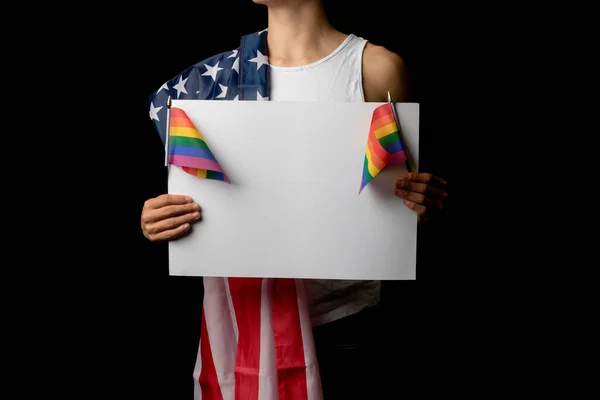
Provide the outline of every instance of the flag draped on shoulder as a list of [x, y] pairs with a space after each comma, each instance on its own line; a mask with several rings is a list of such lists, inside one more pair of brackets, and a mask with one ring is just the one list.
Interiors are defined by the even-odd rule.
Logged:
[[[196, 364], [193, 374], [196, 400], [322, 400], [322, 391], [309, 313], [302, 280], [283, 278], [233, 278], [205, 277], [200, 339]], [[168, 129], [168, 99], [198, 99], [202, 100], [259, 101], [269, 100], [268, 74], [269, 68], [266, 43], [267, 31], [242, 36], [239, 48], [215, 55], [192, 66], [162, 85], [149, 99], [149, 115], [165, 145]], [[197, 166], [212, 165], [213, 175], [225, 180], [226, 175], [217, 175], [216, 164], [194, 161]], [[194, 154], [209, 158], [209, 152], [194, 150]]]
[[181, 73], [163, 84], [149, 99], [149, 114], [164, 144], [167, 132], [167, 101], [169, 97], [173, 99], [230, 100], [234, 101], [243, 100], [268, 100], [268, 63], [266, 47], [266, 30], [259, 33], [242, 36], [240, 48], [218, 54], [189, 67]]

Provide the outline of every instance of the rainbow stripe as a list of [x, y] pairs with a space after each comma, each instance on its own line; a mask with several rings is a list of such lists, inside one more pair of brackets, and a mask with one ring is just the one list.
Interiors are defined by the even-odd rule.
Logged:
[[391, 103], [386, 103], [376, 108], [373, 113], [367, 143], [363, 171], [362, 180], [359, 194], [369, 182], [387, 166], [391, 166], [408, 160], [400, 136]]
[[200, 178], [219, 180], [231, 183], [222, 169], [199, 132], [195, 127], [185, 111], [179, 108], [171, 107], [169, 119], [169, 164], [180, 166], [186, 172]]

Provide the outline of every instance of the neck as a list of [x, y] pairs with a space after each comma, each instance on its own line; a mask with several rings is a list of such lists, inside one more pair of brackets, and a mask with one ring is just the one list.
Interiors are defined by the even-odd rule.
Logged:
[[268, 7], [268, 29], [267, 44], [270, 64], [278, 66], [296, 66], [308, 64], [323, 58], [336, 49], [347, 36], [336, 30], [330, 25], [327, 19], [320, 0], [293, 2], [278, 6], [272, 5]]

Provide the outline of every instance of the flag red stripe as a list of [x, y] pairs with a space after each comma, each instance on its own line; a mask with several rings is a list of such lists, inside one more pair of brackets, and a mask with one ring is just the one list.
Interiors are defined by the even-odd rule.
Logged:
[[377, 118], [374, 114], [372, 119], [371, 128], [374, 130], [376, 130], [391, 123], [395, 122], [394, 116], [392, 112], [390, 112], [390, 113], [382, 115], [378, 117]]
[[372, 129], [369, 132], [367, 145], [368, 145], [370, 151], [376, 155], [385, 165], [387, 162], [389, 154], [383, 147], [379, 142], [374, 133]]
[[194, 125], [192, 121], [187, 116], [183, 117], [175, 117], [171, 116], [169, 117], [170, 127], [180, 127], [189, 128], [193, 129], [197, 131], [197, 129]]
[[392, 111], [390, 103], [386, 103], [377, 107], [373, 112], [373, 117], [372, 115], [373, 120], [376, 120], [384, 117], [391, 114], [393, 117], [393, 111]]
[[211, 350], [206, 324], [205, 311], [203, 306], [202, 313], [202, 320], [200, 344], [201, 348], [201, 360], [202, 358], [201, 372], [199, 378], [199, 383], [201, 388], [203, 400], [223, 400]]
[[187, 114], [183, 109], [176, 107], [171, 107], [170, 110], [170, 118], [189, 118]]
[[280, 278], [275, 280], [273, 296], [273, 326], [278, 378], [279, 400], [308, 400], [307, 386], [306, 367], [297, 295], [295, 279], [286, 279]]
[[258, 400], [259, 389], [260, 355], [261, 313], [261, 300], [262, 278], [228, 278], [229, 286], [238, 329], [238, 341], [235, 372], [235, 400]]

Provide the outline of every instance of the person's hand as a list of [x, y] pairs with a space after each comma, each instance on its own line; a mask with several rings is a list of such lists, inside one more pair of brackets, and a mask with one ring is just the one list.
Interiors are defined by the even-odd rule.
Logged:
[[144, 204], [141, 216], [141, 226], [144, 236], [151, 241], [160, 241], [177, 239], [190, 231], [191, 224], [200, 220], [201, 216], [201, 209], [199, 204], [193, 202], [191, 197], [182, 195], [166, 194], [147, 200]]
[[395, 195], [403, 199], [403, 204], [417, 213], [419, 223], [427, 221], [436, 216], [437, 213], [442, 210], [446, 199], [448, 195], [447, 190], [447, 182], [440, 178], [428, 173], [422, 173], [410, 172], [399, 178], [395, 183]]

